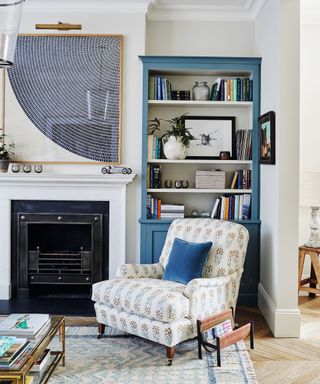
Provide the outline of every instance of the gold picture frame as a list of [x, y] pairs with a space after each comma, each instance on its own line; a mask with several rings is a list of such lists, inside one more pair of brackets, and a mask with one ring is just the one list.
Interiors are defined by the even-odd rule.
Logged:
[[[45, 152], [43, 158], [28, 158], [28, 155], [22, 156], [18, 155], [18, 157], [11, 162], [17, 163], [30, 164], [75, 164], [79, 165], [114, 164], [121, 164], [122, 146], [122, 99], [123, 77], [123, 35], [119, 34], [18, 34], [22, 37], [62, 37], [66, 38], [73, 37], [93, 37], [114, 38], [119, 40], [120, 51], [119, 54], [119, 87], [118, 85], [119, 98], [116, 99], [118, 103], [119, 109], [117, 131], [118, 136], [117, 145], [114, 146], [117, 152], [117, 161], [101, 161], [93, 160], [83, 157], [83, 162], [81, 156], [75, 153], [68, 153], [68, 157], [73, 158], [74, 156], [77, 160], [55, 160], [46, 158]], [[6, 86], [8, 81], [8, 74], [3, 70], [2, 85], [2, 107], [1, 130], [10, 136], [14, 130], [13, 128], [9, 129], [8, 119], [13, 118], [8, 116], [9, 109], [14, 107], [8, 104], [8, 87]], [[61, 158], [66, 153], [67, 149], [59, 146], [59, 143], [53, 141], [36, 127], [32, 121], [28, 118], [26, 113], [19, 107], [17, 107], [19, 114], [25, 113], [22, 119], [27, 119], [34, 132], [38, 131], [37, 135], [43, 135], [42, 139], [49, 145], [56, 146], [55, 150]], [[19, 154], [19, 140], [15, 138], [16, 148], [15, 152]], [[15, 104], [19, 105], [18, 99]], [[23, 131], [23, 138], [26, 133]], [[12, 98], [13, 91], [10, 97]]]

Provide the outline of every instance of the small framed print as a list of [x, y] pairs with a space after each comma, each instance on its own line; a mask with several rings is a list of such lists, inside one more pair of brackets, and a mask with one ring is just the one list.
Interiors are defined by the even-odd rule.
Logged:
[[270, 112], [264, 114], [258, 118], [259, 124], [260, 148], [260, 164], [275, 164], [275, 113], [272, 111], [268, 111]]
[[185, 126], [195, 139], [190, 141], [190, 145], [187, 152], [187, 159], [220, 159], [220, 152], [230, 152], [230, 159], [236, 159], [236, 149], [235, 126], [235, 117], [213, 116], [185, 116]]

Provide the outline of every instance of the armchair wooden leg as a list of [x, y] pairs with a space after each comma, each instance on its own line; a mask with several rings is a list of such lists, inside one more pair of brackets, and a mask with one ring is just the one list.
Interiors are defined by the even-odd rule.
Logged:
[[171, 366], [172, 365], [172, 361], [174, 357], [175, 350], [175, 346], [171, 347], [166, 347], [167, 356], [168, 360], [168, 366]]
[[105, 324], [99, 323], [98, 324], [98, 331], [99, 333], [97, 337], [98, 339], [102, 338], [105, 331]]

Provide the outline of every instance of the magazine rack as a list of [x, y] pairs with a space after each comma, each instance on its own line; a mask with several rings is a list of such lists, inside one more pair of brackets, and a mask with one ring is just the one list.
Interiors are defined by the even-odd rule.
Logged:
[[[250, 348], [254, 350], [254, 322], [252, 321], [239, 328], [234, 329], [234, 325], [232, 313], [232, 308], [225, 311], [209, 317], [205, 319], [201, 320], [197, 320], [197, 328], [198, 350], [198, 355], [199, 359], [202, 359], [202, 345], [206, 351], [211, 353], [217, 351], [217, 365], [221, 368], [221, 350], [246, 338], [250, 335]], [[203, 338], [203, 333], [213, 329], [212, 328], [227, 320], [230, 320], [234, 330], [221, 336], [215, 338], [217, 344], [210, 343]]]

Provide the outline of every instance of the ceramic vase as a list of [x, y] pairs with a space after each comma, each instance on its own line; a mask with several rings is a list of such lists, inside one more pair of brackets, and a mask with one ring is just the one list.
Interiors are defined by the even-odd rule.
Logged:
[[168, 137], [163, 138], [163, 149], [165, 157], [170, 160], [182, 160], [186, 158], [187, 152], [187, 147], [183, 144], [182, 139], [181, 137], [170, 136], [167, 138]]
[[193, 100], [200, 101], [205, 101], [209, 100], [210, 93], [210, 89], [206, 81], [202, 81], [200, 82], [195, 82], [195, 84], [192, 89]]

